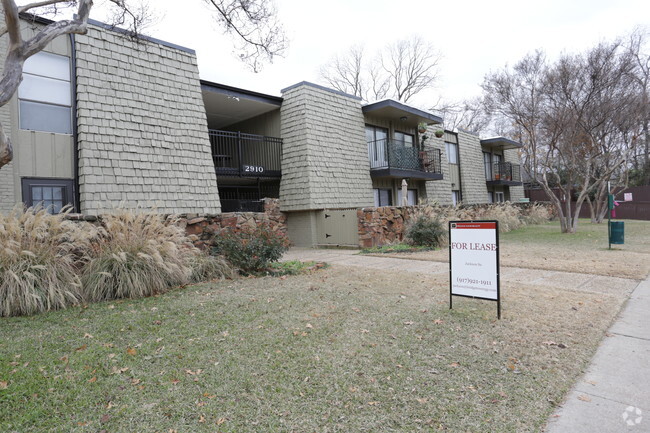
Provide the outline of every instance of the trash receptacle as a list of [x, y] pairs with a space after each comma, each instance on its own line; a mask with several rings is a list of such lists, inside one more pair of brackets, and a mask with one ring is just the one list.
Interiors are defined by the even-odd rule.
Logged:
[[618, 221], [610, 221], [610, 238], [609, 240], [610, 244], [624, 244], [624, 222]]

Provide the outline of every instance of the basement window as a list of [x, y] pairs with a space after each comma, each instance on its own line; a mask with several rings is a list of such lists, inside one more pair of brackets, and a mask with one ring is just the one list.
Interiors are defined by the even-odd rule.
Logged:
[[40, 206], [46, 209], [48, 213], [55, 214], [59, 213], [64, 206], [73, 204], [73, 179], [55, 179], [51, 178], [47, 179], [39, 178], [22, 178], [22, 193], [23, 201], [27, 207]]
[[389, 189], [374, 189], [375, 207], [392, 206], [392, 191]]

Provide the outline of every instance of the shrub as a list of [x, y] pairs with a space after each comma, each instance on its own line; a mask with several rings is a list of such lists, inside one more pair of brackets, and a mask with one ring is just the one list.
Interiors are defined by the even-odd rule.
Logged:
[[88, 251], [88, 241], [97, 232], [90, 224], [66, 222], [64, 213], [51, 216], [45, 209], [16, 207], [9, 215], [0, 215], [0, 316], [27, 315], [45, 311], [63, 308], [81, 302], [80, 282], [78, 276], [78, 258]]
[[229, 263], [221, 256], [213, 256], [206, 252], [198, 250], [190, 257], [190, 265], [192, 272], [190, 280], [195, 283], [219, 279], [230, 278], [234, 277], [234, 271]]
[[191, 245], [182, 228], [178, 226], [175, 218], [165, 219], [152, 211], [136, 212], [125, 210], [119, 210], [114, 214], [103, 217], [104, 236], [96, 246], [95, 254], [86, 267], [82, 277], [83, 289], [88, 300], [96, 301], [120, 298], [134, 298], [148, 296], [165, 291], [172, 287], [189, 283], [192, 275], [190, 264], [191, 257], [195, 254], [195, 248]]
[[446, 233], [446, 228], [440, 220], [436, 218], [432, 218], [424, 216], [418, 216], [407, 229], [405, 236], [408, 241], [413, 245], [420, 246], [437, 247], [443, 244]]
[[223, 255], [233, 265], [245, 274], [254, 274], [266, 271], [270, 264], [279, 260], [284, 252], [288, 251], [289, 243], [288, 238], [280, 232], [273, 231], [268, 224], [263, 224], [255, 228], [245, 228], [238, 232], [226, 230], [215, 236], [213, 253]]

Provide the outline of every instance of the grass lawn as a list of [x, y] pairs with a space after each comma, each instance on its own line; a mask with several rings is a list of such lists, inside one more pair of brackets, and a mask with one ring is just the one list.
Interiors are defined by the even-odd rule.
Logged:
[[[502, 266], [508, 266], [584, 273], [635, 279], [643, 279], [650, 273], [650, 221], [625, 220], [625, 243], [621, 245], [612, 245], [612, 249], [608, 250], [607, 224], [592, 224], [587, 220], [581, 220], [576, 234], [561, 234], [558, 222], [529, 226], [500, 235], [500, 261]], [[416, 259], [438, 261], [448, 261], [448, 250], [444, 248], [440, 250], [411, 253], [401, 253], [394, 257], [406, 257]]]
[[305, 275], [243, 279], [195, 285], [154, 298], [103, 303], [30, 317], [0, 319], [0, 431], [7, 432], [383, 432], [435, 431], [509, 432], [540, 431], [551, 411], [578, 377], [625, 298], [618, 292], [592, 293], [523, 284], [504, 293], [504, 320], [496, 321], [496, 304], [457, 298], [449, 311], [447, 275], [429, 276], [334, 266]]

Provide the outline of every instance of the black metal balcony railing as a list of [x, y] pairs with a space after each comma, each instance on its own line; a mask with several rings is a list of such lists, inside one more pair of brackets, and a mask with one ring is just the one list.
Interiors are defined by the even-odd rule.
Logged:
[[442, 173], [441, 166], [441, 151], [438, 149], [433, 149], [422, 151], [414, 147], [406, 147], [402, 143], [394, 142], [390, 142], [385, 139], [368, 142], [368, 150], [371, 169], [380, 169], [391, 168], [420, 171], [431, 173]]
[[281, 169], [282, 139], [278, 138], [238, 132], [215, 130], [209, 130], [209, 136], [213, 160], [217, 174], [245, 177], [281, 177]]
[[499, 163], [485, 163], [486, 179], [488, 181], [504, 181], [521, 182], [520, 167], [519, 165], [508, 162], [501, 162]]

